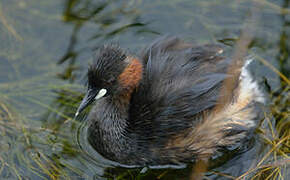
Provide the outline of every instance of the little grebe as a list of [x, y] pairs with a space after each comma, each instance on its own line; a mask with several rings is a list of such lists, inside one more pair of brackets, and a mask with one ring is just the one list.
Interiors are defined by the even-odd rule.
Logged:
[[[224, 94], [220, 91], [223, 83], [227, 77], [227, 68], [232, 61], [228, 58], [221, 57], [222, 49], [215, 45], [194, 46], [184, 42], [175, 37], [165, 37], [156, 41], [141, 53], [139, 58], [128, 55], [118, 47], [113, 45], [104, 46], [100, 48], [93, 62], [88, 71], [88, 90], [76, 114], [80, 113], [83, 109], [97, 99], [88, 116], [88, 140], [92, 147], [105, 157], [111, 160], [128, 165], [154, 165], [177, 164], [191, 162], [198, 158], [207, 157], [213, 154], [217, 148], [230, 146], [243, 140], [255, 127], [259, 111], [259, 104], [264, 102], [263, 95], [259, 90], [256, 82], [251, 77], [245, 65], [240, 70], [239, 76], [232, 94]], [[220, 96], [231, 96], [230, 101], [224, 104], [219, 104], [222, 108], [218, 111], [214, 110]]]

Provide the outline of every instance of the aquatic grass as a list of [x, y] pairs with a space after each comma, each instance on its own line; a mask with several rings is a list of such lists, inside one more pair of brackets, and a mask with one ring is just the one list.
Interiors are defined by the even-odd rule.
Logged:
[[[255, 53], [254, 57], [261, 62], [266, 66], [271, 69], [271, 70], [279, 75], [283, 81], [284, 81], [289, 85], [290, 85], [290, 81], [287, 77], [271, 64], [265, 60], [265, 59], [260, 56], [256, 54]], [[289, 89], [289, 87], [287, 88], [286, 86], [285, 90], [286, 88]]]
[[[23, 158], [20, 154], [16, 154], [17, 159], [24, 159], [21, 162], [28, 165], [26, 170], [29, 170], [36, 174], [40, 177], [44, 178], [43, 174], [45, 174], [52, 179], [58, 179], [59, 173], [63, 177], [69, 178], [68, 177], [67, 173], [60, 168], [60, 165], [56, 166], [56, 161], [52, 161], [41, 152], [40, 148], [36, 153], [40, 155], [39, 159], [35, 157], [27, 159], [28, 158]], [[28, 136], [34, 137], [33, 141], [34, 145], [37, 141], [32, 133], [34, 131], [38, 132], [44, 130], [50, 130], [45, 128], [35, 127], [29, 127], [26, 125], [19, 123], [19, 120], [22, 119], [26, 122], [31, 121], [17, 113], [18, 111], [11, 106], [5, 105], [8, 103], [1, 103], [0, 106], [6, 113], [7, 118], [3, 117], [9, 122], [2, 123], [5, 125], [0, 128], [9, 126], [8, 129], [12, 129], [14, 131], [10, 134], [18, 134], [22, 132], [24, 139], [25, 146], [34, 146], [29, 142], [31, 141]], [[14, 173], [18, 179], [22, 179], [21, 176], [24, 172], [19, 171], [19, 170], [13, 161], [8, 164], [7, 162], [6, 164]], [[43, 108], [49, 108], [53, 112], [58, 113], [62, 113], [58, 111], [54, 111], [44, 104], [40, 103], [43, 102], [38, 100], [33, 99], [33, 100], [29, 99], [29, 95], [24, 98], [32, 101], [32, 102], [43, 106]], [[10, 98], [16, 95], [12, 93], [6, 98], [5, 102], [12, 102], [16, 100]], [[36, 165], [26, 164], [32, 160]], [[59, 89], [65, 86], [60, 86], [56, 88], [55, 86], [52, 88]], [[39, 140], [46, 144], [48, 143], [39, 138]], [[11, 157], [15, 153], [11, 153], [10, 159], [15, 159]], [[71, 117], [65, 116], [63, 118], [69, 118]], [[61, 134], [57, 134], [59, 139]], [[68, 138], [65, 134], [64, 139]], [[17, 140], [16, 142], [22, 142]], [[50, 167], [50, 169], [47, 168]]]
[[[90, 165], [88, 161], [81, 156], [82, 152], [73, 141], [72, 136], [79, 124], [72, 120], [76, 108], [82, 96], [83, 86], [75, 81], [85, 71], [75, 64], [68, 69], [63, 80], [58, 79], [60, 72], [67, 68], [66, 64], [70, 59], [58, 66], [52, 60], [58, 59], [59, 54], [50, 54], [54, 49], [47, 51], [48, 46], [56, 46], [57, 43], [66, 48], [68, 39], [48, 41], [39, 35], [33, 35], [36, 27], [24, 22], [30, 22], [43, 26], [42, 30], [52, 28], [62, 19], [69, 24], [79, 24], [77, 20], [52, 11], [58, 2], [54, 1], [25, 0], [21, 6], [13, 0], [9, 4], [0, 3], [0, 23], [6, 36], [0, 37], [2, 42], [9, 42], [0, 52], [0, 59], [7, 59], [13, 70], [6, 72], [9, 76], [10, 82], [0, 82], [0, 178], [21, 179], [59, 179], [92, 178], [96, 170], [96, 166]], [[223, 5], [221, 0], [214, 3], [205, 1], [183, 1], [177, 0], [167, 1], [157, 1], [150, 3], [145, 3], [141, 0], [131, 0], [129, 8], [125, 2], [121, 5], [110, 0], [110, 8], [103, 12], [91, 17], [88, 10], [88, 24], [82, 19], [83, 23], [76, 35], [76, 40], [72, 50], [76, 52], [76, 56], [72, 63], [83, 60], [81, 55], [86, 53], [87, 48], [104, 43], [103, 37], [107, 37], [108, 42], [116, 37], [125, 45], [138, 49], [146, 43], [139, 39], [145, 38], [154, 39], [158, 33], [164, 34], [163, 22], [156, 27], [156, 23], [161, 23], [159, 17], [172, 17], [174, 23], [174, 12], [180, 8], [178, 22], [186, 21], [178, 31], [184, 33], [184, 37], [195, 38], [197, 42], [215, 42], [219, 41], [225, 44], [233, 45], [237, 39], [239, 31], [242, 27], [242, 17], [236, 17], [235, 12], [247, 13], [247, 1], [231, 2]], [[271, 87], [270, 94], [270, 112], [265, 114], [265, 118], [261, 126], [257, 131], [263, 144], [264, 150], [258, 158], [257, 165], [238, 177], [214, 170], [208, 170], [218, 176], [233, 179], [287, 179], [286, 175], [289, 170], [290, 132], [289, 113], [289, 75], [280, 69], [287, 66], [278, 67], [272, 64], [275, 57], [271, 56], [263, 58], [260, 53], [252, 52], [257, 60], [263, 64], [265, 70], [269, 69], [277, 74], [278, 80], [274, 77], [267, 77], [267, 81], [281, 81], [282, 87]], [[181, 170], [149, 170], [145, 173], [138, 169], [119, 169], [106, 172], [105, 177], [112, 179], [187, 179], [191, 173], [192, 167]], [[254, 0], [264, 6], [263, 12], [268, 12], [278, 15], [289, 14], [289, 8], [281, 7], [274, 2], [267, 0]], [[223, 21], [213, 18], [210, 12], [214, 10], [216, 6], [222, 6], [232, 12], [232, 16], [221, 15]], [[30, 64], [42, 70], [26, 76], [21, 69], [25, 63]], [[71, 32], [63, 27], [63, 33], [57, 34], [46, 32], [52, 37], [65, 36]], [[153, 14], [155, 19], [143, 21], [134, 25], [144, 15]], [[161, 12], [155, 7], [165, 7], [171, 8], [169, 12]], [[206, 32], [198, 37], [193, 29], [201, 29]], [[272, 35], [278, 32], [267, 29], [265, 34]], [[125, 39], [134, 36], [139, 37], [130, 42]], [[197, 6], [198, 10], [192, 12], [191, 6]], [[88, 35], [86, 31], [91, 28], [95, 30]], [[90, 39], [89, 45], [82, 45], [87, 39]], [[151, 33], [134, 34], [135, 31]], [[36, 59], [41, 59], [39, 64], [35, 64]], [[280, 48], [275, 45], [271, 44], [273, 49]], [[33, 55], [29, 49], [29, 45], [33, 50]], [[83, 1], [75, 1], [82, 5]], [[87, 10], [84, 5], [82, 12]], [[132, 19], [125, 19], [131, 15]], [[105, 22], [106, 18], [113, 18]], [[28, 48], [21, 48], [24, 44]], [[72, 81], [65, 81], [71, 77]], [[23, 12], [27, 13], [24, 19]], [[81, 15], [75, 12], [75, 16]], [[121, 21], [117, 24], [113, 24], [117, 21]], [[45, 21], [49, 25], [43, 25]], [[82, 66], [87, 62], [81, 62]], [[5, 4], [5, 11], [2, 10]], [[68, 53], [72, 53], [69, 48]], [[262, 49], [263, 47], [255, 46]], [[57, 147], [58, 143], [61, 147]]]
[[0, 170], [0, 174], [2, 174], [5, 164], [5, 162], [3, 158], [2, 157], [1, 155], [0, 158], [0, 164], [1, 162]]
[[8, 31], [9, 32], [12, 34], [15, 39], [19, 41], [23, 41], [23, 38], [17, 33], [15, 29], [7, 19], [4, 15], [3, 13], [3, 9], [1, 3], [0, 4], [0, 21]]
[[[280, 120], [276, 118], [278, 122], [274, 128], [273, 121], [270, 120], [277, 115], [281, 115], [281, 111], [275, 110], [278, 108], [284, 109], [284, 107], [289, 107], [289, 92], [288, 94], [289, 86], [286, 86], [283, 90], [287, 95], [282, 98], [280, 94], [276, 97], [272, 97], [274, 102], [270, 108], [272, 110], [271, 114], [265, 114], [265, 120], [267, 124], [268, 129], [263, 129], [262, 134], [262, 138], [266, 144], [270, 147], [265, 154], [260, 160], [255, 168], [251, 169], [247, 172], [239, 177], [238, 179], [241, 179], [247, 176], [251, 173], [255, 174], [250, 178], [254, 179], [256, 178], [271, 179], [284, 179], [282, 172], [287, 173], [285, 172], [289, 171], [290, 159], [289, 152], [290, 154], [290, 129], [288, 128], [290, 125], [290, 112], [282, 112], [286, 115], [282, 117]], [[284, 130], [281, 129], [281, 124], [287, 129]], [[284, 98], [288, 103], [279, 103], [284, 102]]]
[[[7, 105], [1, 104], [2, 108], [6, 110], [6, 112], [8, 115], [10, 120], [13, 122], [14, 126], [10, 127], [11, 128], [15, 131], [16, 130], [17, 133], [17, 130], [19, 135], [20, 131], [24, 136], [25, 138], [25, 143], [29, 146], [31, 146], [30, 142], [27, 136], [27, 131], [24, 126], [21, 125], [23, 124], [15, 123], [15, 116], [18, 116], [12, 113], [9, 109], [5, 106]], [[14, 162], [15, 161], [11, 161], [12, 160], [15, 158], [11, 157], [15, 154], [13, 153], [9, 153], [7, 158], [11, 160], [9, 162], [6, 162], [5, 165], [11, 169], [12, 169], [14, 173], [18, 179], [22, 179], [19, 171], [16, 167], [16, 166]], [[12, 147], [13, 146], [15, 145], [16, 144], [11, 142], [13, 141], [10, 141]], [[16, 154], [16, 158], [17, 156], [19, 159], [20, 154]], [[16, 134], [14, 131], [13, 134]], [[15, 129], [16, 128], [16, 126], [18, 130]], [[7, 135], [6, 138], [8, 137]], [[18, 118], [17, 120], [19, 120]]]
[[65, 118], [67, 120], [71, 120], [72, 118], [64, 114], [60, 111], [56, 109], [55, 109], [51, 106], [43, 103], [37, 100], [30, 98], [25, 98], [32, 102], [41, 106], [47, 109], [51, 112], [53, 112], [60, 116], [61, 117]]
[[274, 4], [276, 3], [271, 2], [268, 0], [252, 0], [259, 3], [272, 9], [276, 11], [277, 13], [282, 14], [290, 14], [290, 8], [279, 7], [281, 6]]

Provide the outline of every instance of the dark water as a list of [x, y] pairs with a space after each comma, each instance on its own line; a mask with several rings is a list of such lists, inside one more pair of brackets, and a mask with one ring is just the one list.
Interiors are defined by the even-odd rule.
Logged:
[[91, 60], [94, 50], [105, 43], [116, 42], [133, 54], [137, 54], [144, 46], [160, 36], [168, 34], [177, 35], [187, 41], [198, 44], [215, 43], [223, 44], [230, 53], [242, 31], [253, 16], [252, 5], [257, 6], [258, 17], [254, 23], [254, 35], [251, 41], [248, 53], [256, 59], [251, 66], [254, 76], [269, 95], [268, 105], [270, 110], [266, 112], [254, 137], [238, 151], [234, 150], [225, 153], [222, 157], [215, 156], [207, 173], [207, 178], [231, 179], [243, 175], [247, 179], [267, 179], [289, 178], [290, 120], [289, 80], [290, 72], [290, 0], [267, 0], [243, 1], [221, 0], [214, 1], [194, 0], [147, 1], [141, 0], [116, 1], [80, 0], [51, 0], [47, 1], [31, 0], [0, 0], [0, 7], [0, 179], [188, 179], [193, 176], [193, 165], [180, 169], [167, 169], [117, 168], [115, 164], [104, 159], [90, 148], [85, 141], [85, 126], [72, 118], [85, 90], [85, 76], [87, 65]]

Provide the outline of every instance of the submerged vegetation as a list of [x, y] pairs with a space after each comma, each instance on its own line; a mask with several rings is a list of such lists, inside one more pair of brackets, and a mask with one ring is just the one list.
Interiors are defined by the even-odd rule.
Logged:
[[[117, 179], [183, 179], [196, 178], [196, 170], [204, 168], [202, 163], [191, 165], [184, 169], [130, 169], [113, 167], [99, 160], [93, 160], [84, 155], [82, 149], [78, 146], [76, 138], [81, 122], [74, 120], [74, 113], [82, 97], [84, 91], [86, 67], [91, 58], [92, 51], [102, 44], [110, 42], [118, 42], [123, 47], [128, 48], [136, 54], [144, 46], [160, 35], [169, 34], [180, 34], [185, 39], [198, 43], [222, 43], [227, 51], [231, 51], [240, 37], [245, 24], [251, 15], [249, 8], [253, 3], [259, 4], [259, 21], [255, 22], [254, 34], [248, 46], [248, 52], [255, 60], [252, 66], [252, 72], [264, 89], [268, 97], [267, 107], [254, 138], [243, 153], [231, 151], [207, 164], [208, 168], [205, 173], [205, 178], [250, 179], [289, 179], [290, 147], [290, 0], [258, 0], [236, 1], [220, 0], [216, 1], [190, 0], [153, 1], [149, 3], [141, 0], [129, 0], [125, 2], [120, 0], [99, 1], [85, 0], [42, 1], [32, 0], [2, 0], [0, 4], [0, 147], [0, 179], [86, 179], [90, 178]], [[244, 167], [237, 166], [243, 162]]]

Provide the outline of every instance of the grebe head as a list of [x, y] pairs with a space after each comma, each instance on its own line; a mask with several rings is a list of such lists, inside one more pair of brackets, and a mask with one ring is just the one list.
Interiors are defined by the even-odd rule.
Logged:
[[106, 96], [118, 94], [128, 91], [136, 86], [141, 78], [142, 66], [139, 60], [127, 55], [122, 49], [115, 45], [107, 45], [100, 48], [97, 53], [95, 59], [94, 57], [93, 63], [89, 66], [87, 75], [88, 77], [88, 87], [87, 92], [78, 109], [75, 115], [76, 116], [95, 100], [99, 99]]

